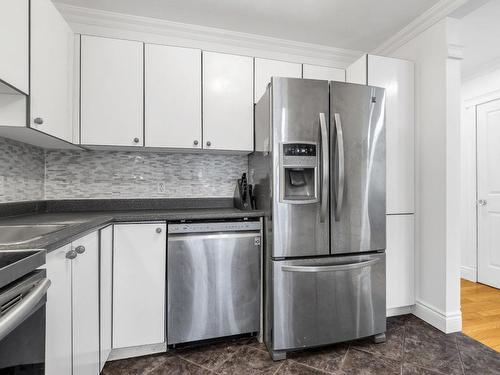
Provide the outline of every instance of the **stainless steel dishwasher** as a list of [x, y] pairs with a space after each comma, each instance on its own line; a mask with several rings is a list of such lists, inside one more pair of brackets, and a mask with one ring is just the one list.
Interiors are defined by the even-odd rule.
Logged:
[[207, 222], [168, 224], [167, 291], [167, 344], [171, 345], [259, 331], [260, 321], [261, 237], [259, 221], [236, 221], [232, 222]]

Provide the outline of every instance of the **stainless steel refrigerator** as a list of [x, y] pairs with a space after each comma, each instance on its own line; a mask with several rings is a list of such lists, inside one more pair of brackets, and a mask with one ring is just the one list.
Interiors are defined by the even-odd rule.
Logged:
[[273, 77], [265, 93], [255, 106], [255, 151], [249, 158], [250, 181], [254, 186], [257, 208], [265, 211], [264, 228], [265, 255], [264, 340], [274, 360], [284, 359], [289, 351], [371, 336], [377, 341], [385, 340], [386, 321], [385, 284], [386, 213], [385, 128], [384, 123], [385, 101], [384, 88], [317, 80]]

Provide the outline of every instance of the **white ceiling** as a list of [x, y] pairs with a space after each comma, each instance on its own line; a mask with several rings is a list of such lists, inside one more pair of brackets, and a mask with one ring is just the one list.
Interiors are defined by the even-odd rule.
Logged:
[[462, 76], [465, 78], [472, 76], [480, 70], [483, 70], [489, 66], [495, 66], [500, 67], [500, 0], [491, 0], [491, 1], [462, 18], [461, 25], [461, 39], [464, 46], [464, 59], [462, 65]]
[[54, 0], [62, 3], [134, 15], [157, 18], [184, 23], [194, 24], [303, 42], [312, 43], [347, 49], [370, 51], [402, 28], [426, 10], [436, 4], [439, 0], [286, 0]]

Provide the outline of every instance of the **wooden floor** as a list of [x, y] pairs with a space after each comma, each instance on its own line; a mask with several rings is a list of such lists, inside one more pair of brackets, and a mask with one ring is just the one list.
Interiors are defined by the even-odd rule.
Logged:
[[500, 290], [481, 284], [472, 282], [462, 279], [461, 282], [461, 302], [462, 320], [463, 324], [462, 329], [463, 333], [500, 352]]

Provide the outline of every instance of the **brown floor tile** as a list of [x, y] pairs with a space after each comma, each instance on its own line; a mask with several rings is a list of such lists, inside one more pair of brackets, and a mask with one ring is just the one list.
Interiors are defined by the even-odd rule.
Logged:
[[254, 348], [246, 346], [242, 346], [218, 369], [217, 374], [232, 374], [245, 375], [274, 374], [282, 364], [281, 362], [275, 362], [270, 358], [269, 354]]
[[403, 356], [403, 345], [405, 329], [404, 321], [397, 319], [388, 319], [386, 335], [386, 342], [384, 343], [375, 344], [372, 337], [371, 337], [351, 343], [353, 347], [362, 350], [367, 351], [373, 354], [380, 355], [396, 360], [402, 360]]
[[426, 369], [413, 365], [408, 364], [404, 364], [403, 367], [402, 371], [402, 375], [442, 375], [442, 373], [437, 372]]
[[447, 374], [453, 374], [462, 375], [462, 368], [459, 355], [454, 336], [445, 334], [417, 318], [409, 320], [406, 324], [405, 333], [404, 356], [405, 362], [421, 367], [438, 371]]
[[180, 357], [202, 366], [211, 370], [216, 370], [226, 361], [232, 356], [239, 347], [249, 342], [246, 338], [244, 341], [242, 340], [223, 342], [194, 347], [189, 347], [176, 350], [175, 353], [180, 356]]
[[[332, 374], [325, 372], [303, 365], [298, 363], [290, 360], [286, 360], [288, 361], [283, 362], [281, 366], [275, 375], [319, 375]], [[340, 372], [335, 374], [340, 375]]]
[[472, 374], [491, 375], [500, 375], [500, 353], [488, 347], [465, 335], [459, 333], [455, 335], [461, 358], [466, 375]]
[[401, 363], [398, 361], [392, 360], [388, 358], [374, 355], [370, 353], [361, 351], [354, 349], [349, 349], [349, 350], [343, 363], [342, 369], [346, 374], [353, 375], [400, 375], [401, 371]]
[[337, 344], [331, 346], [306, 350], [297, 352], [289, 353], [288, 358], [302, 364], [321, 370], [329, 372], [339, 371], [342, 361], [348, 349], [348, 344]]

